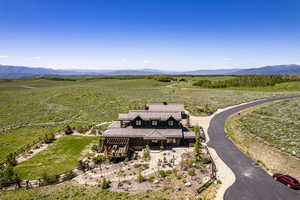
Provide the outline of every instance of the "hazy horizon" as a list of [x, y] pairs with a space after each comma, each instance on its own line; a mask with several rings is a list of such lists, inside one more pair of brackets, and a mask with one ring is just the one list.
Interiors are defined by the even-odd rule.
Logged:
[[241, 1], [237, 0], [209, 1], [155, 1], [120, 0], [112, 1], [74, 1], [0, 0], [0, 26], [2, 30], [0, 34], [0, 64], [59, 69], [89, 69], [93, 70], [114, 69], [141, 69], [146, 68], [175, 71], [244, 68], [253, 68], [269, 65], [292, 64], [300, 64], [300, 11], [300, 1], [292, 0]]

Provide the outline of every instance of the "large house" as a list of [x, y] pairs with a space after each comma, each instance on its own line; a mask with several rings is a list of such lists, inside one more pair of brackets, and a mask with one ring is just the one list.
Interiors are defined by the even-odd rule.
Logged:
[[187, 115], [182, 104], [171, 104], [163, 103], [161, 104], [147, 104], [144, 110], [131, 110], [125, 114], [119, 114], [117, 121], [113, 122], [103, 134], [104, 139], [102, 149], [108, 155], [115, 157], [127, 157], [129, 152], [131, 152], [145, 148], [146, 145], [153, 146], [176, 146], [191, 143], [195, 140], [195, 133], [188, 130], [188, 128], [184, 126], [183, 120], [187, 119]]

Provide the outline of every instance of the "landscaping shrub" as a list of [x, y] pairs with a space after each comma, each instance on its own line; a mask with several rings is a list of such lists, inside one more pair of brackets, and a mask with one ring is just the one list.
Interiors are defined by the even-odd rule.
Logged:
[[140, 183], [145, 181], [145, 179], [142, 175], [141, 171], [139, 168], [137, 175], [137, 181]]
[[86, 133], [89, 129], [88, 127], [84, 126], [80, 126], [76, 128], [77, 131], [82, 134]]
[[110, 187], [111, 181], [105, 178], [103, 178], [102, 182], [100, 184], [100, 188], [103, 189], [108, 189]]
[[213, 113], [213, 109], [210, 108], [208, 104], [205, 104], [204, 111], [206, 113], [210, 115]]
[[132, 166], [135, 168], [140, 168], [141, 166], [141, 164], [140, 163], [136, 163]]
[[65, 134], [69, 135], [73, 133], [73, 132], [72, 128], [68, 125], [67, 125], [64, 130]]
[[10, 165], [6, 165], [8, 166], [4, 166], [0, 168], [0, 188], [3, 187], [8, 186], [13, 183], [17, 182], [19, 180], [18, 176], [14, 173], [13, 167]]
[[76, 178], [76, 174], [72, 171], [68, 172], [67, 172], [63, 178], [63, 181], [65, 181], [73, 179], [75, 176]]
[[191, 176], [195, 176], [196, 174], [194, 169], [189, 169], [188, 171], [188, 175]]
[[17, 164], [16, 158], [14, 153], [10, 153], [7, 158], [6, 163], [7, 165], [12, 166], [16, 166]]
[[212, 162], [210, 158], [206, 156], [203, 156], [200, 161], [202, 162], [200, 163], [206, 164], [206, 165], [211, 163]]
[[45, 133], [44, 139], [44, 143], [48, 144], [53, 142], [55, 139], [55, 134], [53, 133], [47, 133], [46, 135]]
[[155, 177], [154, 176], [150, 176], [147, 180], [148, 181], [151, 183], [153, 183], [155, 179]]
[[122, 182], [118, 182], [118, 185], [116, 186], [121, 187], [123, 186], [123, 183]]
[[143, 152], [143, 159], [146, 161], [150, 160], [150, 153], [148, 149], [145, 149]]
[[196, 141], [194, 145], [194, 151], [197, 159], [199, 158], [201, 151], [202, 146], [201, 143], [201, 139], [200, 130], [199, 126], [197, 126], [194, 128], [196, 137]]
[[48, 172], [44, 172], [42, 175], [42, 180], [44, 185], [46, 185], [58, 183], [59, 179], [59, 177], [60, 176], [56, 175], [51, 176], [46, 173]]
[[172, 170], [165, 170], [167, 171], [163, 170], [159, 170], [159, 175], [163, 178], [167, 177], [168, 175], [172, 174]]
[[93, 145], [91, 149], [93, 150], [91, 151], [97, 152], [98, 151], [98, 147], [95, 143], [95, 145]]

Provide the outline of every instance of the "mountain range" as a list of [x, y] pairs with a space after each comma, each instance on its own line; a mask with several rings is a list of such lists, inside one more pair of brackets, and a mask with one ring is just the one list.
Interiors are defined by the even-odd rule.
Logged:
[[134, 69], [114, 70], [61, 70], [57, 70], [49, 68], [41, 68], [18, 66], [4, 65], [0, 65], [0, 78], [4, 79], [14, 79], [30, 77], [42, 76], [57, 75], [61, 76], [80, 75], [140, 75], [163, 74], [176, 74], [199, 75], [236, 75], [259, 74], [300, 74], [300, 65], [292, 64], [282, 65], [265, 66], [256, 68], [252, 68], [240, 69], [242, 68], [234, 69], [223, 69], [205, 70], [183, 71], [169, 71], [153, 69], [140, 69], [132, 70]]

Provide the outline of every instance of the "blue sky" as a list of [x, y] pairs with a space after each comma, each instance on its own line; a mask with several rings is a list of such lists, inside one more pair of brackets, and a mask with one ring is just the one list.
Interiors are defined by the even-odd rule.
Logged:
[[253, 67], [278, 64], [300, 64], [300, 0], [180, 0], [81, 0], [0, 0], [0, 64], [48, 67], [66, 69], [70, 68], [93, 69], [155, 68], [169, 70], [215, 69], [220, 68]]

